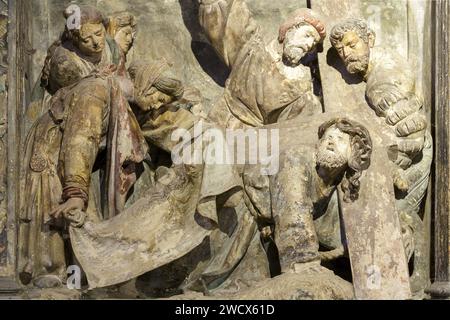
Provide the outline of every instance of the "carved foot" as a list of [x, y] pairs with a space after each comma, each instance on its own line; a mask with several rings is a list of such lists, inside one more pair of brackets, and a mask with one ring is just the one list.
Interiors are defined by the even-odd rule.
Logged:
[[433, 299], [450, 299], [450, 282], [446, 281], [445, 282], [441, 281], [437, 281], [432, 284], [426, 291], [426, 293], [430, 294]]

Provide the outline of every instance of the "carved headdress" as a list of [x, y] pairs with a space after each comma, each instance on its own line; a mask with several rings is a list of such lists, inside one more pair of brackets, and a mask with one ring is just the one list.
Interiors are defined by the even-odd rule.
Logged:
[[154, 87], [160, 91], [171, 96], [173, 96], [178, 99], [182, 97], [184, 92], [184, 87], [180, 81], [169, 76], [168, 72], [171, 66], [166, 60], [160, 60], [151, 63], [143, 61], [136, 61], [132, 63], [128, 70], [131, 78], [133, 80], [136, 91], [135, 96], [140, 96], [149, 91], [151, 87]]
[[121, 12], [109, 18], [107, 24], [107, 30], [108, 34], [112, 37], [114, 37], [118, 31], [122, 28], [129, 26], [132, 28], [133, 32], [133, 38], [135, 37], [136, 29], [137, 31], [137, 26], [136, 17], [130, 13], [128, 12]]
[[279, 29], [279, 35], [278, 39], [280, 43], [284, 41], [287, 32], [292, 28], [299, 26], [303, 24], [308, 24], [314, 27], [317, 31], [320, 37], [321, 43], [325, 39], [326, 35], [326, 29], [325, 25], [315, 13], [310, 9], [306, 8], [302, 8], [295, 11], [292, 16], [281, 25]]

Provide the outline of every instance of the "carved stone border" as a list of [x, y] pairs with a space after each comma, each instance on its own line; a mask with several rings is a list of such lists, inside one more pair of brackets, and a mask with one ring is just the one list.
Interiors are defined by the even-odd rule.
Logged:
[[449, 41], [450, 13], [449, 0], [434, 0], [435, 30], [435, 40], [434, 53], [435, 63], [434, 70], [435, 128], [435, 172], [434, 199], [435, 203], [434, 232], [434, 255], [435, 259], [434, 282], [428, 291], [434, 298], [446, 298], [450, 297], [449, 242], [449, 225], [450, 197], [449, 193], [450, 185], [450, 144], [449, 146], [450, 126], [449, 63], [448, 53], [449, 49]]
[[7, 206], [7, 265], [0, 277], [0, 293], [13, 293], [19, 291], [20, 287], [17, 281], [16, 268], [17, 240], [18, 187], [19, 182], [20, 144], [21, 115], [23, 112], [26, 101], [26, 92], [25, 85], [27, 64], [25, 63], [26, 52], [27, 22], [25, 21], [27, 12], [26, 0], [8, 0], [8, 7], [9, 18], [8, 29], [8, 57], [7, 124], [7, 163], [6, 167], [7, 187], [6, 192]]

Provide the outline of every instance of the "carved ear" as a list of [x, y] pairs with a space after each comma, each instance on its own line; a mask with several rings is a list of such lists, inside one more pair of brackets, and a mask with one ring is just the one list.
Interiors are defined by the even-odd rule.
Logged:
[[369, 47], [372, 48], [374, 47], [375, 43], [376, 36], [374, 31], [370, 29], [369, 30]]

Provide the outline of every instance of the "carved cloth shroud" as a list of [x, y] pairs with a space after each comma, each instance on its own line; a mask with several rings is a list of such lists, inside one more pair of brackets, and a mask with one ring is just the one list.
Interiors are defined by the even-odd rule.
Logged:
[[[90, 289], [118, 284], [126, 281], [178, 259], [197, 247], [218, 225], [216, 210], [216, 196], [235, 188], [241, 188], [242, 183], [232, 165], [209, 164], [199, 165], [188, 165], [182, 164], [171, 167], [168, 171], [145, 196], [116, 216], [108, 220], [97, 223], [88, 221], [80, 228], [70, 227], [69, 231], [73, 250], [87, 276]], [[188, 141], [196, 148], [201, 148], [202, 144], [194, 143], [198, 139], [203, 139], [203, 132], [194, 132], [193, 127], [195, 121], [187, 121], [186, 117], [193, 116], [186, 110], [180, 109], [175, 112], [167, 112], [162, 115], [164, 119], [161, 125], [168, 129], [177, 129], [176, 123], [193, 133], [194, 140]], [[165, 147], [172, 143], [165, 134], [157, 143]], [[208, 148], [215, 145], [203, 140], [203, 151], [208, 155]], [[203, 124], [203, 130], [209, 129], [209, 125]], [[155, 131], [164, 130], [159, 126]], [[153, 136], [146, 131], [145, 136]]]

